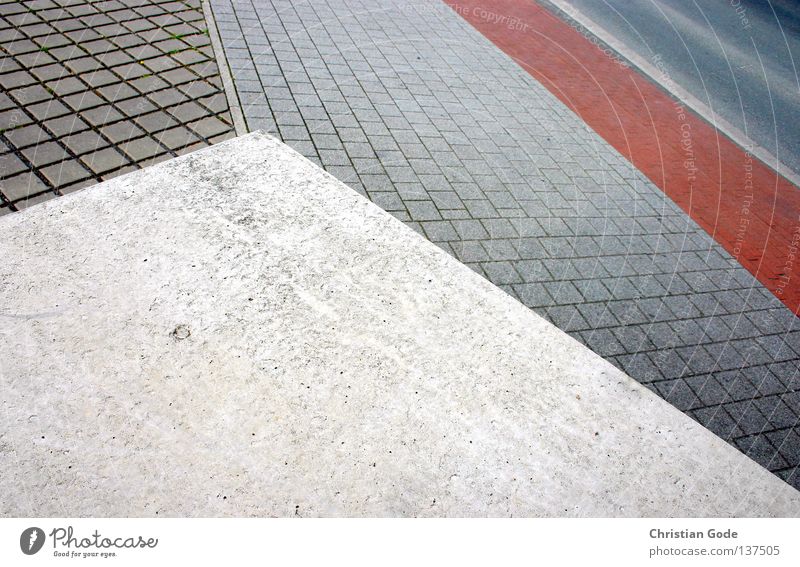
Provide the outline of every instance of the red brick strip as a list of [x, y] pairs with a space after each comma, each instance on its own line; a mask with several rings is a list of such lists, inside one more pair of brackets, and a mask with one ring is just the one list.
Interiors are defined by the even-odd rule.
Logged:
[[452, 8], [563, 102], [652, 181], [788, 307], [797, 315], [800, 310], [800, 190], [669, 95], [649, 79], [603, 51], [571, 26], [531, 0], [443, 0]]

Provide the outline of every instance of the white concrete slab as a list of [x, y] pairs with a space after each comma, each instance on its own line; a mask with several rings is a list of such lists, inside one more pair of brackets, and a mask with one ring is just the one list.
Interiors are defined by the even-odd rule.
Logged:
[[0, 399], [0, 514], [37, 516], [444, 515], [553, 516], [800, 516], [800, 494], [554, 327], [285, 146], [263, 134], [252, 134], [0, 219], [3, 261], [0, 267]]

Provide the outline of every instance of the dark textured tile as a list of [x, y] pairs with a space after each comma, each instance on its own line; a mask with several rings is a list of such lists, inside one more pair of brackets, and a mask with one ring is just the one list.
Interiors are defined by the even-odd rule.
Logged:
[[55, 187], [67, 185], [91, 177], [91, 173], [76, 160], [69, 160], [60, 162], [40, 169], [40, 173]]
[[[149, 132], [165, 131], [161, 137], [170, 147], [185, 151], [228, 138], [233, 130], [209, 40], [199, 0], [182, 3], [143, 0], [130, 6], [114, 1], [90, 3], [68, 0], [59, 0], [67, 9], [39, 7], [36, 12], [10, 10], [9, 5], [0, 4], [0, 11], [17, 18], [13, 23], [0, 20], [0, 37], [5, 51], [17, 57], [0, 59], [0, 141], [6, 140], [2, 163], [10, 197], [17, 200], [34, 193], [25, 206], [40, 202], [42, 193], [56, 196], [42, 180], [71, 192], [119, 172], [141, 165], [152, 163], [169, 155], [167, 149], [145, 135]], [[189, 128], [176, 128], [178, 120], [158, 110], [162, 106], [177, 106], [181, 121], [192, 123]], [[141, 95], [161, 91], [152, 101]], [[183, 92], [166, 88], [179, 83]], [[31, 165], [41, 177], [26, 171]], [[44, 6], [49, 0], [27, 3]], [[171, 13], [177, 8], [181, 16], [177, 19]], [[24, 181], [32, 183], [30, 190], [22, 186]], [[153, 16], [160, 18], [156, 23], [146, 19]], [[174, 93], [172, 101], [166, 98], [169, 93]]]

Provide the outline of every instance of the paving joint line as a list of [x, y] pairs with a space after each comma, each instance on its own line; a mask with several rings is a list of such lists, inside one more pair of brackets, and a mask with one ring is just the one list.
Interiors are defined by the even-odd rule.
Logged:
[[234, 86], [231, 70], [222, 43], [214, 16], [213, 9], [209, 0], [202, 0], [201, 9], [204, 15], [209, 36], [217, 64], [218, 70], [223, 86], [234, 128], [237, 136], [245, 135], [248, 130], [237, 91]]

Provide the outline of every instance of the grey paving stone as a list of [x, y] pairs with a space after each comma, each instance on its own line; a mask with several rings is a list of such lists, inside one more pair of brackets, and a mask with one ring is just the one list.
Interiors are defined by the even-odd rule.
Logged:
[[[12, 72], [0, 74], [0, 86], [7, 91], [28, 85], [32, 85], [37, 82], [37, 78], [29, 72], [24, 70], [20, 70]], [[24, 101], [28, 99], [24, 96], [27, 91], [18, 91], [15, 98], [20, 97], [18, 100]]]
[[12, 175], [26, 171], [28, 167], [25, 163], [18, 158], [14, 153], [8, 152], [0, 155], [0, 178], [4, 178], [12, 176]]
[[43, 143], [51, 139], [51, 135], [43, 129], [37, 124], [31, 124], [31, 125], [18, 128], [5, 132], [6, 138], [17, 148], [23, 148], [37, 144]]
[[715, 377], [727, 392], [732, 401], [750, 400], [759, 395], [758, 389], [753, 382], [750, 381], [747, 376], [738, 370], [726, 370], [716, 372]]
[[197, 142], [201, 139], [196, 134], [184, 127], [180, 126], [158, 133], [155, 137], [161, 144], [172, 150], [177, 149]]
[[[776, 324], [797, 318], [772, 300], [745, 270], [656, 188], [555, 98], [444, 4], [427, 6], [423, 19], [405, 2], [351, 0], [335, 4], [327, 0], [298, 4], [283, 0], [253, 5], [210, 0], [225, 18], [221, 35], [232, 68], [242, 71], [234, 79], [239, 95], [263, 96], [275, 113], [276, 133], [340, 176], [352, 176], [352, 168], [340, 165], [346, 156], [359, 175], [352, 182], [379, 204], [532, 308], [550, 307], [551, 319], [584, 342], [592, 339], [609, 359], [740, 449], [751, 423], [738, 427], [726, 407], [741, 417], [738, 402], [782, 395], [781, 415], [752, 437], [761, 438], [780, 429], [790, 414], [800, 416], [800, 397], [787, 396], [800, 386], [800, 379], [781, 363], [799, 363], [800, 338], [778, 338]], [[243, 109], [249, 123], [269, 117], [262, 102]], [[241, 29], [241, 21], [258, 21], [265, 27], [256, 34]], [[769, 465], [787, 478], [788, 459]], [[751, 453], [765, 466], [768, 455], [760, 449]], [[751, 296], [737, 292], [752, 286], [759, 291]], [[266, 56], [254, 61], [248, 48]], [[317, 149], [344, 153], [319, 155]]]
[[87, 85], [86, 85], [76, 77], [72, 76], [66, 76], [57, 80], [46, 83], [47, 87], [59, 96], [63, 97], [75, 93], [82, 92], [87, 90]]
[[547, 291], [543, 283], [526, 283], [514, 285], [513, 288], [520, 300], [527, 305], [533, 307], [550, 306], [556, 304]]
[[737, 446], [747, 455], [758, 462], [766, 462], [768, 467], [774, 468], [783, 468], [789, 465], [783, 458], [766, 436], [745, 437], [737, 440]]
[[155, 139], [149, 137], [145, 137], [129, 141], [120, 147], [133, 161], [143, 161], [166, 152], [167, 150], [158, 143]]
[[92, 174], [76, 160], [67, 160], [39, 169], [40, 172], [53, 186], [58, 187], [66, 185], [89, 178]]
[[324, 166], [345, 166], [350, 164], [350, 160], [346, 152], [342, 150], [337, 150], [319, 149], [318, 154]]
[[700, 403], [697, 397], [688, 385], [685, 380], [681, 379], [672, 380], [657, 382], [655, 385], [658, 392], [668, 401], [683, 411], [687, 411], [698, 407]]
[[757, 434], [770, 429], [767, 419], [761, 413], [755, 404], [752, 400], [743, 400], [745, 401], [735, 402], [724, 406], [726, 410], [738, 427], [742, 430], [745, 435]]
[[[49, 81], [55, 79], [59, 79], [68, 75], [72, 72], [60, 63], [55, 63], [53, 64], [31, 68], [30, 73], [40, 81]], [[22, 86], [19, 83], [17, 86]]]
[[13, 202], [10, 206], [15, 208], [18, 211], [24, 210], [32, 206], [51, 199], [55, 197], [55, 193], [49, 191], [45, 191], [35, 195], [31, 195]]
[[580, 280], [574, 282], [574, 284], [585, 301], [592, 302], [607, 301], [613, 298], [613, 294], [608, 289], [600, 280]]
[[649, 356], [645, 353], [636, 353], [634, 354], [620, 355], [616, 357], [620, 367], [625, 371], [632, 375], [640, 376], [641, 381], [646, 384], [662, 379], [663, 376], [659, 368], [655, 366]]
[[406, 205], [408, 211], [411, 216], [411, 218], [417, 221], [428, 221], [441, 219], [441, 216], [437, 209], [432, 201], [409, 201]]
[[80, 155], [91, 152], [95, 152], [109, 145], [108, 142], [95, 132], [91, 130], [86, 131], [70, 135], [62, 139], [61, 142], [76, 155]]
[[93, 92], [89, 91], [83, 91], [62, 97], [61, 100], [64, 102], [76, 112], [80, 112], [103, 105], [107, 102]]
[[109, 102], [115, 102], [138, 96], [139, 94], [137, 90], [124, 83], [115, 82], [98, 88], [96, 90], [101, 96]]
[[480, 264], [487, 278], [498, 285], [513, 284], [521, 284], [523, 281], [511, 262], [488, 262]]
[[[367, 189], [370, 199], [377, 204], [380, 203], [380, 207], [388, 211], [405, 211], [405, 205], [397, 193], [390, 191], [385, 191], [373, 190], [370, 183], [364, 183], [364, 185]], [[436, 223], [423, 223], [423, 225], [430, 224], [438, 224]], [[445, 240], [452, 240], [452, 238], [448, 238]], [[433, 230], [436, 230], [434, 226]]]
[[35, 145], [22, 150], [21, 152], [25, 157], [36, 169], [52, 163], [58, 162], [69, 157], [69, 155], [63, 147], [55, 142], [52, 141]]
[[0, 191], [8, 201], [15, 202], [43, 192], [48, 191], [48, 186], [41, 181], [36, 175], [31, 172], [25, 172], [23, 173], [0, 179]]
[[221, 134], [230, 132], [231, 128], [230, 124], [215, 116], [206, 116], [198, 120], [189, 123], [188, 127], [202, 138], [210, 139]]
[[698, 373], [703, 376], [707, 376], [711, 373], [717, 371], [719, 367], [715, 358], [710, 355], [702, 345], [688, 347], [680, 347], [676, 349], [677, 354], [686, 362], [687, 367], [693, 373]]
[[512, 240], [484, 240], [482, 244], [487, 253], [492, 260], [500, 261], [503, 260], [519, 260], [520, 257], [517, 251], [512, 244]]
[[586, 328], [586, 323], [583, 319], [578, 311], [572, 306], [553, 306], [546, 309], [546, 318], [552, 322], [560, 328], [568, 332], [581, 330]]
[[540, 260], [519, 260], [514, 263], [515, 268], [524, 282], [540, 282], [552, 280], [552, 276], [546, 269], [542, 261]]
[[685, 378], [686, 382], [704, 406], [716, 406], [728, 402], [733, 401], [728, 392], [713, 375], [699, 375]]
[[[114, 102], [114, 107], [122, 112], [126, 117], [133, 118], [156, 111], [158, 108], [145, 97], [141, 96], [138, 96], [133, 98]], [[198, 115], [203, 117], [203, 114]]]
[[754, 404], [763, 416], [765, 416], [769, 424], [770, 428], [790, 428], [798, 425], [798, 418], [792, 409], [782, 400], [780, 395], [774, 395], [755, 399]]
[[123, 156], [120, 152], [113, 148], [107, 147], [107, 148], [96, 151], [88, 155], [82, 156], [81, 161], [93, 172], [99, 175], [114, 170], [131, 163], [128, 159]]
[[477, 241], [452, 241], [451, 246], [456, 255], [459, 260], [465, 263], [473, 263], [483, 261], [488, 261], [489, 257], [481, 243]]
[[737, 425], [736, 422], [726, 411], [724, 406], [714, 406], [712, 407], [702, 408], [692, 411], [691, 415], [706, 427], [724, 439], [733, 439], [743, 434], [741, 430]]
[[97, 70], [102, 68], [103, 64], [93, 57], [87, 56], [85, 57], [80, 57], [63, 61], [63, 65], [69, 69], [74, 73], [83, 73]]
[[[127, 83], [141, 93], [144, 94], [151, 93], [169, 87], [169, 84], [155, 75], [151, 75], [134, 79], [127, 82]], [[93, 75], [91, 79], [101, 84], [109, 84], [106, 82], [108, 78], [104, 76], [96, 79]], [[224, 105], [227, 109], [227, 100]], [[84, 76], [84, 80], [89, 81]]]
[[[583, 317], [592, 329], [602, 328], [619, 327], [619, 322], [608, 308], [606, 303], [600, 303], [578, 303], [578, 309]], [[648, 333], [648, 338], [653, 338], [652, 334]]]
[[46, 129], [50, 131], [55, 137], [60, 138], [71, 134], [89, 129], [90, 126], [73, 113], [72, 115], [64, 116], [48, 120], [43, 123]]
[[103, 126], [99, 129], [102, 134], [114, 144], [119, 144], [134, 138], [139, 137], [145, 134], [145, 131], [138, 127], [133, 121], [124, 121], [118, 122], [105, 126]]
[[767, 437], [789, 466], [795, 467], [800, 465], [800, 435], [792, 429], [787, 429], [779, 431], [770, 432]]
[[134, 117], [134, 120], [139, 127], [150, 133], [155, 133], [174, 126], [178, 125], [178, 120], [164, 112], [160, 111], [150, 113]]
[[581, 303], [583, 300], [576, 287], [570, 281], [562, 281], [560, 282], [547, 282], [544, 284], [551, 296], [560, 304]]
[[618, 327], [611, 329], [620, 344], [624, 346], [625, 354], [638, 353], [642, 351], [648, 351], [654, 348], [647, 336], [647, 330], [645, 326], [639, 326], [631, 324], [623, 327]]
[[756, 382], [756, 385], [760, 393], [764, 395], [781, 394], [785, 392], [785, 385], [775, 374], [770, 366], [765, 366], [763, 372]]
[[204, 108], [195, 102], [190, 101], [172, 107], [167, 110], [170, 114], [182, 122], [189, 122], [206, 116], [208, 113]]
[[518, 235], [513, 225], [506, 219], [499, 218], [497, 219], [483, 219], [482, 224], [492, 239], [499, 238], [516, 238]]
[[453, 225], [460, 238], [464, 240], [483, 240], [488, 239], [488, 234], [482, 224], [477, 220], [460, 220], [456, 221], [453, 221]]
[[[451, 223], [448, 221], [430, 221], [426, 222], [422, 222], [421, 224], [427, 238], [434, 242], [453, 241], [457, 239], [457, 234]], [[379, 201], [373, 199], [376, 203]]]

